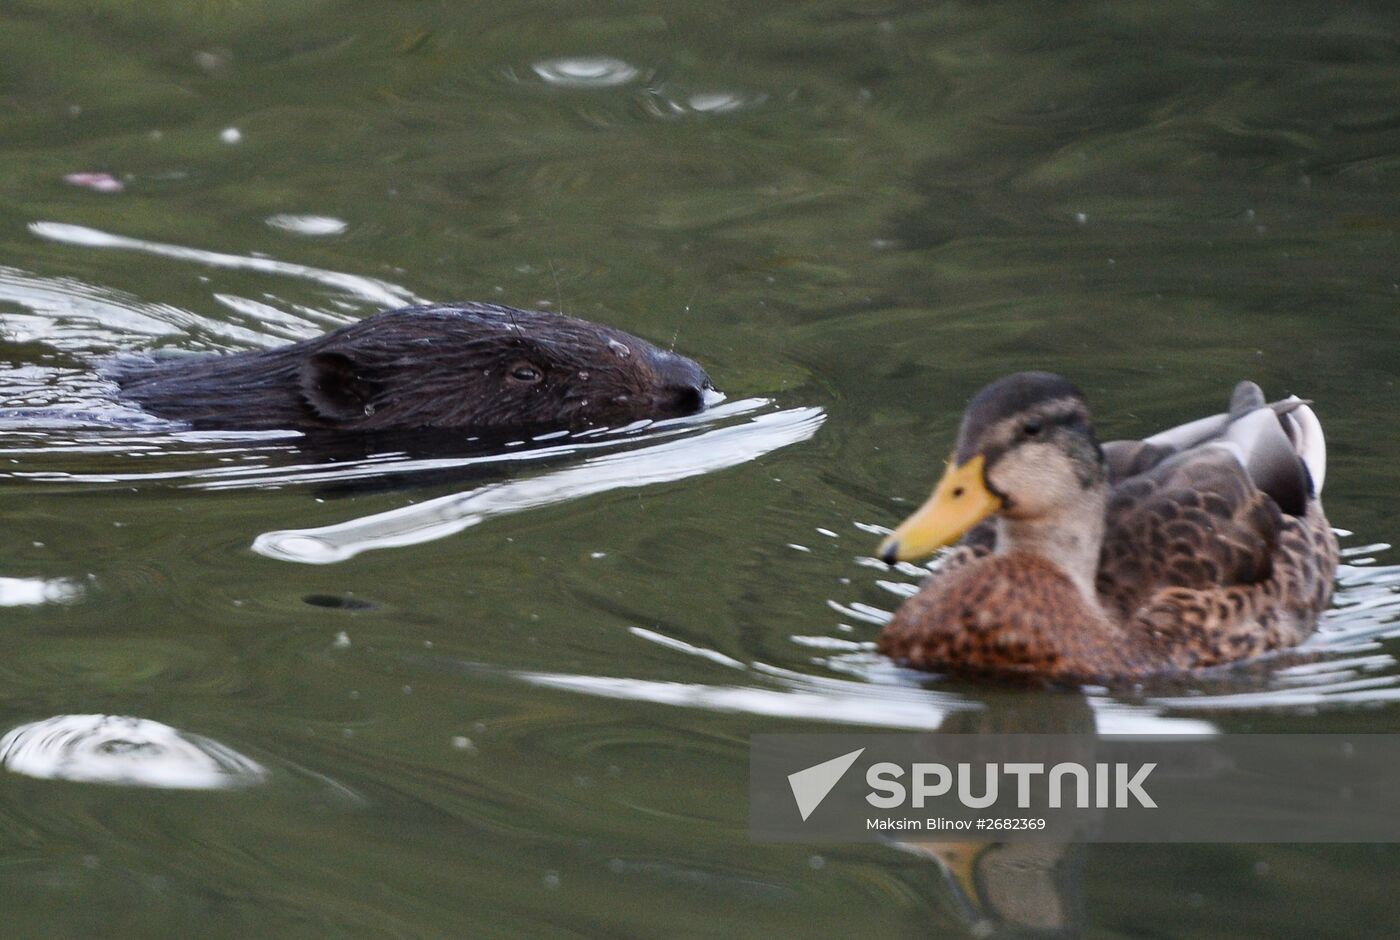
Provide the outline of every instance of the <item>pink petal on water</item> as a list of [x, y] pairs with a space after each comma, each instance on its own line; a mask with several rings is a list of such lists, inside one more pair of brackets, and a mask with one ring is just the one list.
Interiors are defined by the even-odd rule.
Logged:
[[83, 172], [66, 174], [63, 178], [66, 183], [104, 193], [116, 193], [124, 190], [124, 183], [110, 174], [103, 172]]

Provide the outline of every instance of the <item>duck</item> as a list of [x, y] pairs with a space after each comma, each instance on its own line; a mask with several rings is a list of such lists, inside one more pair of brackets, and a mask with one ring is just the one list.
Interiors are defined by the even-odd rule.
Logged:
[[903, 603], [883, 629], [877, 644], [883, 654], [914, 669], [1078, 685], [1123, 683], [1220, 666], [1294, 646], [1311, 634], [1331, 598], [1339, 546], [1319, 500], [1326, 470], [1326, 445], [1320, 423], [1309, 402], [1294, 396], [1269, 404], [1257, 384], [1244, 380], [1235, 387], [1226, 410], [1138, 440], [1098, 442], [1085, 395], [1064, 377], [1046, 372], [1022, 372], [994, 381], [969, 400], [952, 455], [931, 497], [879, 544], [878, 557], [888, 565], [917, 561], [946, 548], [919, 590]]

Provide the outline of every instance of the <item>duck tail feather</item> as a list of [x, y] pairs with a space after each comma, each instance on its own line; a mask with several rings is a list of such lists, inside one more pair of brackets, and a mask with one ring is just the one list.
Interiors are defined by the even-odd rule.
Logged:
[[1296, 516], [1304, 514], [1312, 488], [1308, 470], [1280, 421], [1271, 410], [1259, 408], [1231, 422], [1221, 441], [1230, 446], [1256, 487], [1271, 497], [1285, 513]]
[[1238, 383], [1233, 390], [1228, 413], [1231, 420], [1240, 418], [1252, 411], [1266, 406], [1266, 400], [1260, 387], [1254, 382], [1246, 380]]
[[1326, 440], [1320, 422], [1306, 400], [1293, 397], [1286, 401], [1296, 405], [1279, 420], [1286, 426], [1295, 451], [1306, 468], [1310, 478], [1311, 492], [1314, 497], [1320, 496], [1326, 473]]

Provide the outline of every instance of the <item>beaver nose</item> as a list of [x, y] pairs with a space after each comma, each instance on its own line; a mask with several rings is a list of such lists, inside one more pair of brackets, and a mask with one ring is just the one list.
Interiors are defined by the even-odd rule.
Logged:
[[710, 379], [698, 364], [686, 357], [664, 352], [658, 359], [656, 369], [661, 387], [658, 397], [665, 408], [676, 414], [691, 414], [703, 410], [706, 406], [706, 392], [715, 389]]
[[696, 386], [686, 386], [667, 389], [670, 399], [670, 409], [678, 414], [693, 414], [704, 409], [704, 389]]

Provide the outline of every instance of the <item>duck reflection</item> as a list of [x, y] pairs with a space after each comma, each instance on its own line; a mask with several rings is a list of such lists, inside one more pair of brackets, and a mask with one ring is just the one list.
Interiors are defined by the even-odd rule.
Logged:
[[[937, 863], [959, 914], [975, 937], [1067, 938], [1081, 936], [1084, 922], [1082, 871], [1089, 847], [1082, 843], [963, 841], [900, 841], [894, 846]], [[982, 693], [984, 710], [955, 712], [948, 715], [941, 733], [992, 735], [1041, 734], [1092, 735], [1096, 732], [1095, 712], [1087, 698], [1078, 692], [1050, 695], [1010, 689]], [[1015, 738], [1009, 738], [1004, 760], [1017, 761]]]

